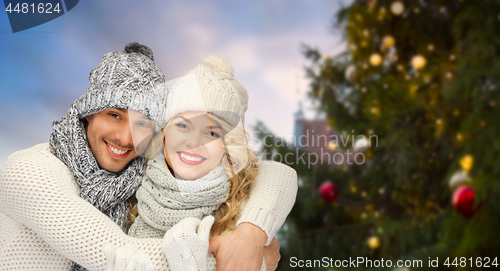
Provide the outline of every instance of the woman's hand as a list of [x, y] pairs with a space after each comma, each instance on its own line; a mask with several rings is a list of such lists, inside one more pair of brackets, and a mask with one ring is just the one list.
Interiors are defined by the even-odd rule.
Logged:
[[209, 244], [210, 230], [214, 222], [214, 216], [208, 216], [201, 220], [193, 217], [189, 217], [182, 220], [167, 231], [163, 239], [162, 247], [169, 264], [171, 271], [194, 270], [198, 270], [203, 271], [207, 270], [207, 259]]

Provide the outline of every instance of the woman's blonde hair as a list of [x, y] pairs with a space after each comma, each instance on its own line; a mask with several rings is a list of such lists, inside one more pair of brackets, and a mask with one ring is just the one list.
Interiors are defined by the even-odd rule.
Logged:
[[[259, 160], [254, 150], [248, 149], [249, 135], [243, 128], [237, 126], [233, 126], [217, 116], [209, 113], [209, 117], [218, 122], [224, 132], [223, 140], [222, 140], [226, 154], [222, 160], [223, 167], [226, 173], [230, 178], [231, 187], [228, 198], [214, 213], [215, 221], [211, 229], [211, 236], [217, 236], [234, 229], [237, 221], [240, 216], [242, 206], [249, 197], [250, 185], [255, 179], [258, 173], [258, 166]], [[152, 158], [164, 150], [164, 133], [162, 128], [162, 132], [154, 137], [145, 153], [146, 157]], [[136, 201], [131, 200], [131, 210], [129, 213], [129, 225], [133, 224], [133, 222], [138, 213]], [[171, 123], [169, 122], [165, 127]]]

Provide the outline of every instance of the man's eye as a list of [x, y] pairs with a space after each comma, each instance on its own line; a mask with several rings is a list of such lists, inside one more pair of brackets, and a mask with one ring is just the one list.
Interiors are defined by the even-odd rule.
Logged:
[[182, 129], [187, 129], [188, 128], [185, 124], [179, 123], [175, 124], [176, 126]]
[[110, 116], [113, 116], [111, 117], [119, 119], [121, 117], [117, 114], [111, 113]]

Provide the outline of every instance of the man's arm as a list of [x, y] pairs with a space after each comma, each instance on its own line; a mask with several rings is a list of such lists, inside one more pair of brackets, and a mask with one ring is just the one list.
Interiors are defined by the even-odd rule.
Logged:
[[66, 258], [75, 262], [90, 270], [106, 270], [106, 259], [103, 250], [104, 245], [109, 243], [115, 247], [130, 245], [146, 253], [154, 264], [156, 270], [167, 270], [167, 262], [161, 248], [162, 239], [136, 239], [128, 236], [114, 223], [106, 216], [86, 201], [80, 198], [70, 171], [63, 163], [49, 152], [47, 148], [36, 146], [36, 147], [16, 153], [9, 157], [0, 171], [0, 211], [19, 223], [21, 223], [32, 230], [50, 246]]
[[[210, 244], [209, 253], [213, 252], [216, 256], [217, 262], [217, 270], [260, 270], [263, 254], [264, 245], [269, 245], [273, 239], [276, 232], [282, 225], [294, 205], [297, 191], [297, 175], [295, 170], [284, 164], [271, 161], [263, 161], [259, 167], [259, 173], [251, 188], [250, 194], [250, 198], [243, 208], [241, 216], [237, 223], [237, 227], [234, 231], [228, 232], [220, 236], [211, 239]], [[271, 247], [279, 250], [279, 244]], [[279, 253], [274, 252], [267, 255], [279, 255]]]

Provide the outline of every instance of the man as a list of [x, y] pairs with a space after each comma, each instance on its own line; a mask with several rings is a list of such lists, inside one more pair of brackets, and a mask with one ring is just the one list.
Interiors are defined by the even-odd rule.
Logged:
[[[166, 261], [161, 249], [162, 239], [137, 239], [129, 237], [122, 231], [126, 225], [129, 206], [127, 200], [134, 194], [141, 182], [145, 167], [145, 159], [140, 156], [144, 151], [153, 135], [159, 131], [165, 105], [165, 77], [154, 62], [152, 53], [146, 46], [131, 44], [122, 52], [112, 52], [105, 55], [99, 66], [89, 74], [90, 88], [70, 108], [67, 115], [54, 123], [50, 143], [43, 144], [15, 153], [8, 158], [0, 172], [0, 259], [0, 270], [20, 269], [49, 270], [105, 270], [106, 258], [103, 252], [105, 245], [110, 244], [115, 247], [132, 246], [138, 250], [138, 254], [147, 256], [157, 269], [167, 269]], [[215, 238], [210, 245], [222, 270], [259, 270], [264, 243], [269, 243], [293, 206], [296, 190], [296, 174], [286, 166], [276, 164], [276, 171], [257, 178], [265, 181], [257, 181], [236, 230]], [[290, 182], [282, 189], [276, 189], [283, 184], [273, 184], [273, 174], [286, 174]], [[269, 202], [268, 190], [274, 187], [273, 203], [262, 205], [259, 199], [264, 198]], [[274, 252], [267, 250], [268, 255], [277, 255], [276, 242]], [[283, 203], [282, 198], [294, 198]], [[267, 265], [275, 267], [277, 260]]]

